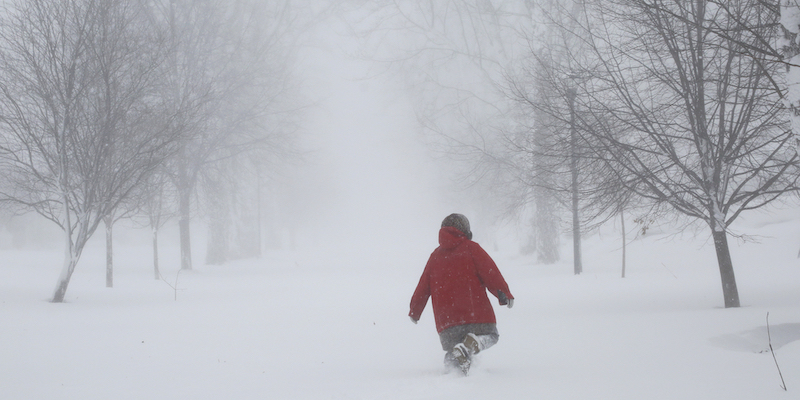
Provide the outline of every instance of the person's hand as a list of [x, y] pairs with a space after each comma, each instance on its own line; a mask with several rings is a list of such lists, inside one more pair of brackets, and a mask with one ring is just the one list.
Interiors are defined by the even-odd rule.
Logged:
[[508, 306], [510, 309], [513, 305], [513, 299], [508, 298], [506, 294], [501, 290], [497, 291], [498, 302], [499, 300], [499, 305], [504, 306]]
[[418, 322], [418, 320], [413, 318], [414, 317], [410, 316], [409, 317], [414, 324], [417, 324]]

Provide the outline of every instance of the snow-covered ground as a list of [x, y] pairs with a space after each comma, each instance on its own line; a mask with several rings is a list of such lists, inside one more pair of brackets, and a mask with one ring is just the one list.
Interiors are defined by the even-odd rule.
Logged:
[[[103, 243], [93, 243], [77, 269], [64, 304], [48, 303], [60, 265], [61, 250], [0, 251], [0, 399], [451, 399], [492, 398], [517, 399], [794, 399], [800, 392], [800, 243], [797, 212], [786, 211], [756, 216], [738, 225], [739, 232], [761, 235], [760, 243], [730, 241], [743, 307], [724, 310], [713, 248], [702, 235], [669, 236], [669, 230], [651, 233], [629, 244], [627, 278], [620, 278], [620, 242], [611, 228], [585, 239], [584, 274], [573, 276], [568, 239], [564, 239], [564, 262], [550, 266], [534, 265], [531, 259], [487, 247], [500, 266], [517, 299], [513, 309], [496, 307], [501, 338], [497, 345], [481, 354], [469, 377], [445, 373], [430, 307], [416, 326], [406, 318], [411, 293], [436, 238], [435, 221], [430, 232], [419, 232], [427, 247], [412, 245], [405, 249], [389, 232], [375, 234], [370, 246], [338, 247], [338, 251], [324, 249], [270, 252], [262, 258], [214, 266], [197, 265], [194, 271], [179, 274], [177, 293], [152, 277], [150, 249], [130, 243], [117, 245], [115, 288], [105, 289]], [[162, 250], [164, 275], [175, 280], [175, 248]], [[768, 350], [767, 312], [775, 353], [789, 391], [783, 392], [777, 366]]]

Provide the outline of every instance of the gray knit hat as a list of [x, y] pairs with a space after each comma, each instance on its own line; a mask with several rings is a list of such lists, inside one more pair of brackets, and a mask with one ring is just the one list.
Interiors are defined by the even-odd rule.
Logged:
[[472, 240], [472, 233], [470, 229], [470, 225], [468, 220], [466, 216], [457, 213], [453, 213], [446, 217], [443, 221], [441, 225], [442, 228], [447, 227], [454, 227], [456, 228], [466, 235], [467, 239]]

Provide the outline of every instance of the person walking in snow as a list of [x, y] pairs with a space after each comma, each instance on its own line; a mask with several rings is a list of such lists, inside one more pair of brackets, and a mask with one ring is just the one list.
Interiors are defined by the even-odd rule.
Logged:
[[487, 290], [498, 299], [500, 305], [514, 306], [514, 298], [494, 261], [479, 244], [473, 241], [468, 219], [463, 214], [451, 214], [443, 220], [439, 234], [439, 245], [430, 256], [411, 300], [409, 316], [413, 322], [417, 323], [430, 297], [431, 298], [436, 327], [443, 350], [447, 352], [445, 356], [445, 365], [449, 368], [459, 368], [465, 375], [468, 373], [473, 356], [497, 343], [499, 338], [494, 311], [487, 295]]

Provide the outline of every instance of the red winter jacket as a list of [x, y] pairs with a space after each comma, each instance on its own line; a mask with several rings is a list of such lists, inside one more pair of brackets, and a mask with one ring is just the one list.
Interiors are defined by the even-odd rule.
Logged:
[[431, 254], [417, 287], [411, 299], [409, 316], [417, 321], [431, 296], [437, 331], [441, 332], [449, 327], [466, 324], [481, 323], [496, 323], [495, 315], [486, 292], [486, 288], [497, 298], [499, 289], [510, 299], [514, 298], [496, 265], [489, 255], [476, 243], [470, 240], [460, 231], [453, 227], [443, 227], [439, 232], [439, 247]]

